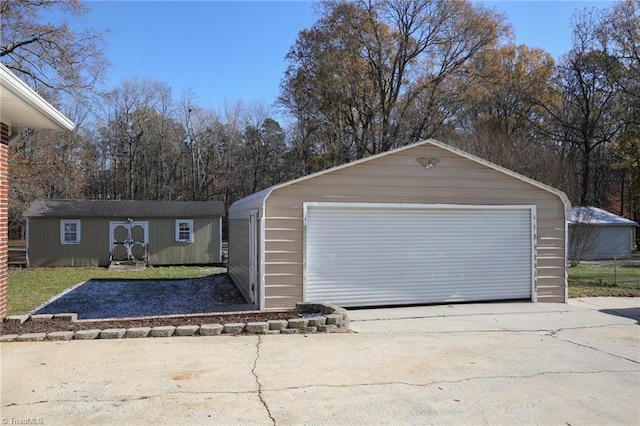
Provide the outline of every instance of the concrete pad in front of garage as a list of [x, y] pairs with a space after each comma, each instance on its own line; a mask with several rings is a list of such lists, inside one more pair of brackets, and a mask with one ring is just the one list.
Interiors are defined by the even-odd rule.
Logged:
[[[442, 307], [437, 308], [457, 315], [418, 318], [417, 322], [437, 321], [437, 328], [421, 324], [427, 331], [365, 332], [337, 334], [185, 337], [55, 342], [2, 343], [1, 411], [3, 420], [35, 418], [43, 424], [211, 424], [284, 425], [311, 424], [636, 424], [640, 414], [640, 363], [634, 355], [640, 350], [640, 328], [636, 320], [605, 311], [635, 309], [604, 301], [584, 305], [556, 305], [512, 304]], [[547, 308], [549, 330], [531, 329], [525, 311], [541, 322]], [[585, 320], [592, 325], [564, 327]], [[376, 322], [370, 315], [369, 322], [355, 319], [352, 324]], [[396, 325], [411, 320], [398, 318]]]
[[568, 304], [552, 303], [513, 302], [437, 305], [372, 309], [357, 309], [349, 310], [350, 324], [351, 329], [359, 333], [416, 332], [490, 331], [508, 330], [519, 331], [551, 331], [561, 329], [581, 327], [592, 327], [617, 324], [636, 324], [640, 322], [640, 300], [632, 298], [586, 298], [584, 299], [571, 299]]

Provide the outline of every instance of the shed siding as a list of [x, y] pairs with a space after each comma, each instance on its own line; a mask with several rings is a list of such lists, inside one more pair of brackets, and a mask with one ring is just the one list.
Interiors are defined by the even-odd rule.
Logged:
[[[79, 244], [60, 244], [60, 219], [77, 219], [73, 217], [57, 218], [48, 218], [34, 217], [29, 219], [28, 232], [28, 261], [30, 267], [51, 266], [109, 266], [110, 234], [109, 223], [119, 219], [107, 218], [81, 218], [81, 239]], [[148, 264], [155, 265], [199, 264], [221, 263], [221, 251], [220, 218], [194, 218], [194, 243], [175, 243], [175, 218], [156, 218], [148, 220], [149, 230]]]
[[83, 266], [107, 266], [109, 262], [109, 222], [102, 219], [88, 218], [81, 218], [81, 238], [79, 244], [60, 244], [60, 219], [77, 219], [73, 217], [55, 218], [47, 218], [35, 217], [28, 220], [28, 267]]
[[[193, 218], [194, 234], [194, 241], [190, 243], [175, 242], [175, 218], [149, 219], [149, 264], [156, 265], [172, 265], [202, 264], [221, 263], [220, 230], [220, 218]], [[188, 216], [181, 219], [190, 219]]]
[[[303, 202], [404, 203], [431, 204], [514, 205], [533, 204], [537, 207], [538, 300], [542, 302], [563, 302], [565, 297], [564, 246], [565, 215], [562, 200], [555, 194], [435, 146], [423, 145], [403, 150], [275, 189], [267, 199], [265, 205], [265, 230], [264, 274], [266, 293], [265, 308], [287, 308], [302, 300], [303, 288]], [[416, 161], [421, 157], [438, 158], [441, 162], [432, 169], [426, 169]]]

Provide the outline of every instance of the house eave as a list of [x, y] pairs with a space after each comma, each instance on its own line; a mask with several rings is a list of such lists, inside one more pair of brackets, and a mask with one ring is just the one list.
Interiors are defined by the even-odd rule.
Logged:
[[0, 83], [1, 87], [0, 98], [0, 116], [1, 121], [14, 129], [21, 128], [35, 128], [61, 130], [72, 130], [76, 127], [73, 122], [39, 95], [5, 66], [0, 63]]

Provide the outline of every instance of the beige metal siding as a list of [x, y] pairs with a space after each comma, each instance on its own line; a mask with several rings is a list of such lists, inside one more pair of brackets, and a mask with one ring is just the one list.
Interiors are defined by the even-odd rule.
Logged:
[[[30, 267], [81, 266], [107, 266], [109, 262], [109, 222], [102, 219], [84, 218], [80, 219], [81, 223], [81, 239], [79, 244], [60, 244], [60, 218], [41, 218], [37, 217], [29, 219], [28, 230], [28, 261]], [[71, 217], [66, 217], [63, 219], [78, 219]]]
[[[420, 145], [274, 189], [265, 204], [264, 254], [265, 308], [291, 307], [303, 298], [303, 261], [300, 255], [303, 251], [303, 202], [342, 202], [498, 205], [536, 205], [538, 221], [538, 269], [538, 302], [564, 301], [565, 289], [564, 260], [564, 241], [565, 215], [563, 202], [558, 195], [436, 146]], [[416, 161], [419, 157], [438, 158], [441, 162], [432, 169], [427, 169]]]
[[245, 298], [248, 300], [250, 299], [249, 291], [250, 287], [249, 280], [249, 220], [248, 219], [229, 219], [229, 254], [228, 273]]
[[[228, 274], [247, 300], [250, 300], [250, 276], [249, 272], [250, 264], [250, 222], [249, 218], [252, 213], [256, 213], [259, 222], [262, 215], [262, 202], [267, 191], [263, 191], [234, 203], [229, 210], [229, 245]], [[260, 307], [261, 294], [260, 296], [261, 280], [260, 264], [258, 266], [256, 297], [256, 305]], [[257, 247], [258, 263], [262, 263], [260, 256], [261, 241], [258, 241]], [[261, 239], [260, 232], [257, 240]], [[272, 248], [277, 251], [277, 246]], [[261, 228], [260, 223], [257, 228]]]
[[[148, 251], [149, 265], [175, 265], [204, 264], [221, 263], [221, 251], [220, 218], [193, 218], [194, 232], [194, 241], [190, 243], [175, 242], [175, 218], [149, 219], [149, 242]], [[179, 219], [192, 219], [187, 216]]]
[[[81, 218], [81, 240], [79, 244], [60, 244], [60, 219], [35, 217], [29, 220], [28, 260], [31, 267], [46, 266], [108, 266], [110, 247], [109, 223], [113, 220], [104, 218]], [[194, 243], [180, 243], [175, 241], [175, 218], [149, 219], [149, 240], [148, 255], [150, 265], [202, 264], [221, 263], [221, 247], [220, 218], [194, 218]], [[71, 217], [63, 219], [76, 219]]]

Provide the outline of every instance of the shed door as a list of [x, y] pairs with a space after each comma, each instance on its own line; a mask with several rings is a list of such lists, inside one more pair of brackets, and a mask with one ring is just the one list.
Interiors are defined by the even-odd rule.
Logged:
[[144, 221], [132, 221], [128, 222], [110, 222], [110, 250], [111, 260], [119, 261], [128, 260], [146, 260], [148, 255], [147, 251], [148, 247], [148, 222]]
[[307, 203], [305, 209], [305, 301], [328, 302], [347, 307], [517, 299], [535, 299], [535, 206], [455, 206]]

